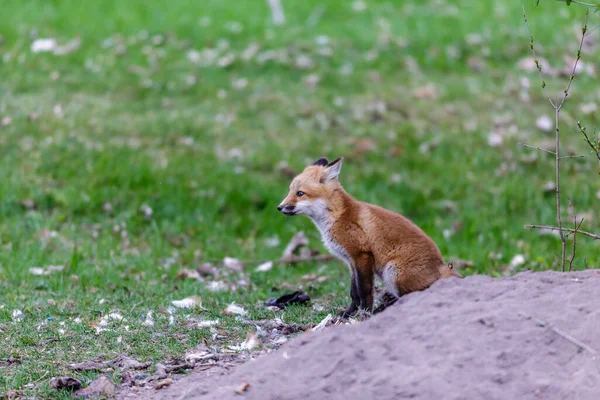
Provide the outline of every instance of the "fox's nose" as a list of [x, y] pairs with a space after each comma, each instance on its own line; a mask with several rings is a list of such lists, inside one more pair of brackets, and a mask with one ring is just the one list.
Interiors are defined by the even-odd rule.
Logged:
[[282, 210], [284, 207], [281, 205], [279, 205], [278, 207], [277, 205], [277, 210], [279, 211], [283, 211]]

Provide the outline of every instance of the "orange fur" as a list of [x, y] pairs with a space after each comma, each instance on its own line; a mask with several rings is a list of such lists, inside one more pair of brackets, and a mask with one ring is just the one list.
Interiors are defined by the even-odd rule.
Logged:
[[375, 274], [383, 279], [391, 292], [397, 296], [425, 289], [438, 279], [454, 276], [461, 277], [450, 266], [445, 264], [438, 248], [430, 237], [407, 218], [378, 206], [356, 200], [344, 191], [337, 178], [341, 168], [342, 158], [330, 163], [323, 159], [308, 167], [292, 181], [289, 193], [277, 209], [289, 215], [303, 214], [310, 217], [322, 233], [324, 243], [330, 252], [348, 264], [352, 273], [352, 304], [347, 311], [348, 315], [360, 307], [371, 311], [373, 301], [373, 279]]

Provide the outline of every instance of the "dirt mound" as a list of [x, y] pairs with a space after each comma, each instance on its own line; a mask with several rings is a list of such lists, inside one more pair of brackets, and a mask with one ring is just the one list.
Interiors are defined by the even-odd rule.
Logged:
[[[427, 291], [407, 295], [395, 306], [361, 324], [332, 327], [317, 333], [305, 334], [283, 346], [280, 350], [243, 365], [227, 376], [187, 377], [167, 390], [154, 393], [157, 398], [208, 399], [331, 399], [512, 399], [600, 399], [600, 342], [600, 271], [588, 270], [575, 273], [522, 273], [511, 278], [501, 279], [479, 276], [439, 281]], [[235, 391], [244, 382], [251, 384], [241, 397]]]

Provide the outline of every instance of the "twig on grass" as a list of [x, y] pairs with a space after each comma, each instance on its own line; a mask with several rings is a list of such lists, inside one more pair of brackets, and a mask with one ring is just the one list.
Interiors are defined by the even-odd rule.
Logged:
[[587, 351], [596, 357], [598, 354], [598, 352], [589, 346], [583, 343], [577, 339], [565, 332], [542, 320], [533, 317], [522, 311], [518, 313], [523, 317], [528, 320], [532, 320], [542, 327], [546, 327], [563, 338], [569, 341], [578, 347]]

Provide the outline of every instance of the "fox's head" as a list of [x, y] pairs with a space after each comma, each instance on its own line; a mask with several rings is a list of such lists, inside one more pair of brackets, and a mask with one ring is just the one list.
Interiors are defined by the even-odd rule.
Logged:
[[327, 202], [334, 190], [339, 189], [338, 176], [342, 167], [343, 156], [330, 163], [326, 158], [321, 158], [311, 165], [305, 168], [304, 171], [294, 178], [290, 186], [288, 194], [277, 208], [279, 211], [288, 216], [300, 214], [301, 215], [306, 215], [312, 218], [321, 218], [327, 211]]

